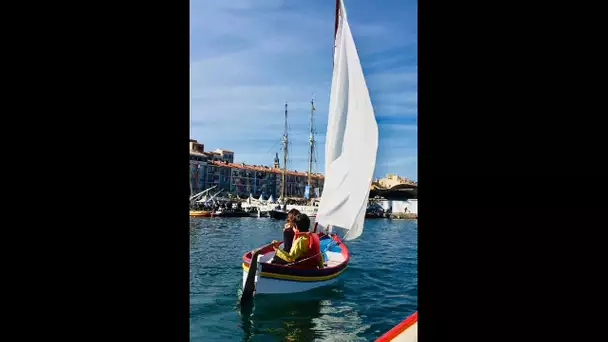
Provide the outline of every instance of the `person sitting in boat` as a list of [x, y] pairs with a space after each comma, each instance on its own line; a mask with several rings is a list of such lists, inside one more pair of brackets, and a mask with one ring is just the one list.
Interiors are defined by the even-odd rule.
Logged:
[[293, 222], [294, 236], [290, 251], [286, 252], [278, 248], [279, 241], [273, 241], [274, 249], [276, 253], [271, 262], [277, 264], [287, 264], [294, 263], [293, 267], [302, 268], [323, 268], [324, 264], [323, 258], [320, 249], [320, 242], [317, 234], [309, 232], [310, 220], [306, 214], [300, 214], [295, 215]]
[[286, 218], [286, 223], [283, 230], [283, 236], [284, 246], [283, 250], [288, 253], [290, 252], [294, 237], [295, 233], [294, 228], [294, 220], [296, 215], [301, 213], [296, 209], [291, 209], [288, 213], [287, 220]]

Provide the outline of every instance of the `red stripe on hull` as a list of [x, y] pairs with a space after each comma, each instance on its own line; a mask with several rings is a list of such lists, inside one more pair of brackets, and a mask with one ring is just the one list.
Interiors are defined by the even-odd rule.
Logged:
[[416, 312], [394, 327], [376, 340], [376, 342], [387, 342], [393, 339], [417, 322], [418, 318], [418, 312]]

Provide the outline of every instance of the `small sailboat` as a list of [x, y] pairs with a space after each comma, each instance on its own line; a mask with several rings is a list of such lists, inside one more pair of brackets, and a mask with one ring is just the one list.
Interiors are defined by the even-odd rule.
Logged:
[[[313, 233], [318, 234], [325, 267], [310, 269], [299, 268], [297, 263], [305, 260], [298, 260], [288, 265], [280, 265], [269, 263], [275, 253], [271, 243], [243, 254], [243, 289], [241, 303], [251, 298], [253, 294], [290, 293], [305, 291], [335, 282], [346, 269], [350, 258], [350, 253], [344, 242], [359, 237], [362, 233], [369, 192], [375, 166], [378, 143], [378, 128], [361, 66], [347, 19], [347, 15], [342, 0], [336, 0], [336, 22], [334, 36], [334, 63], [325, 150], [325, 182], [314, 225]], [[343, 238], [332, 232], [335, 226], [347, 232]], [[316, 233], [319, 225], [324, 232]]]
[[[201, 192], [190, 197], [190, 203], [191, 207], [197, 204], [204, 204], [208, 203], [209, 199], [208, 192], [217, 186], [214, 186]], [[189, 217], [211, 217], [211, 211], [205, 210], [197, 210], [191, 209], [189, 213]]]

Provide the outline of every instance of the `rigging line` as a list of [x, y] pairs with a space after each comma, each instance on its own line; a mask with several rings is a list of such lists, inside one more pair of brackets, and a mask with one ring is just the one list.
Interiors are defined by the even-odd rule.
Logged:
[[279, 138], [272, 146], [267, 152], [268, 153], [272, 152], [273, 149], [275, 149], [276, 145], [280, 143], [282, 138]]

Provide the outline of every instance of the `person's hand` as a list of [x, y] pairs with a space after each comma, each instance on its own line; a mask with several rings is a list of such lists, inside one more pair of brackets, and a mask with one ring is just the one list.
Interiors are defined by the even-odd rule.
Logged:
[[278, 240], [273, 240], [272, 242], [273, 248], [277, 249], [280, 243]]

